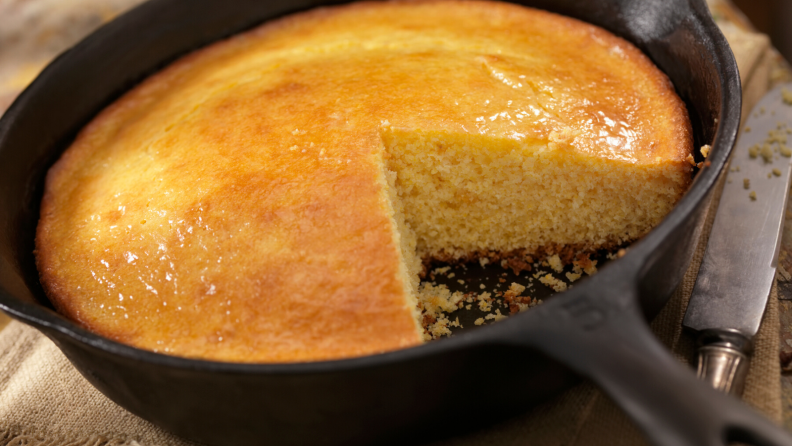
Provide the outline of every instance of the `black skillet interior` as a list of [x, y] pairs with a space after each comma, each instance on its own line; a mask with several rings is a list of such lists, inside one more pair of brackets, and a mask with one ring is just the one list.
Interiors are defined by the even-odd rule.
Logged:
[[[534, 404], [574, 382], [573, 375], [549, 356], [594, 379], [628, 409], [655, 441], [663, 442], [666, 425], [640, 418], [661, 395], [647, 395], [635, 387], [638, 381], [587, 355], [569, 356], [581, 347], [617, 362], [626, 358], [645, 365], [637, 351], [647, 347], [679, 385], [692, 385], [665, 360], [649, 338], [638, 312], [652, 314], [661, 307], [684, 273], [700, 230], [706, 201], [733, 145], [739, 120], [739, 78], [731, 54], [700, 0], [541, 0], [520, 2], [593, 22], [633, 42], [669, 75], [691, 114], [696, 144], [713, 143], [710, 167], [703, 169], [682, 201], [659, 227], [631, 249], [628, 255], [547, 307], [481, 330], [424, 347], [353, 360], [291, 365], [253, 365], [223, 364], [168, 357], [127, 347], [85, 332], [51, 311], [39, 284], [33, 258], [33, 239], [45, 172], [85, 122], [135, 83], [186, 52], [274, 17], [332, 2], [238, 0], [233, 2], [153, 0], [104, 27], [55, 61], [16, 101], [0, 122], [0, 194], [3, 204], [0, 219], [0, 307], [17, 318], [36, 326], [53, 339], [86, 378], [111, 398], [134, 413], [181, 435], [210, 443], [252, 444], [263, 438], [282, 443], [362, 443], [418, 433], [427, 419], [448, 421], [455, 428], [462, 426], [470, 413], [481, 414], [472, 406], [489, 406], [495, 417]], [[509, 396], [474, 393], [462, 400], [450, 394], [453, 387], [500, 373], [520, 373], [537, 384], [521, 386]], [[602, 346], [622, 339], [634, 329], [640, 342], [615, 353], [602, 352]], [[443, 403], [427, 403], [414, 395], [426, 391]], [[628, 321], [618, 325], [610, 315], [624, 314]], [[616, 385], [609, 375], [627, 380], [627, 387]], [[594, 344], [581, 343], [577, 329]], [[214, 409], [194, 409], [211, 401]], [[592, 296], [612, 305], [598, 306]], [[553, 328], [540, 320], [559, 322]], [[557, 333], [559, 327], [568, 327], [569, 333]], [[680, 421], [670, 420], [671, 432]], [[507, 352], [520, 347], [519, 355]]]

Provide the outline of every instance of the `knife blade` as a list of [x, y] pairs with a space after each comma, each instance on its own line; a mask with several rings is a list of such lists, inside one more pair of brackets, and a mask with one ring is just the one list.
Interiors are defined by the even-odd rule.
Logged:
[[792, 152], [786, 145], [787, 137], [792, 141], [792, 83], [774, 88], [756, 105], [745, 122], [742, 134], [735, 147], [705, 253], [683, 322], [684, 327], [698, 332], [698, 375], [718, 389], [738, 395], [742, 393], [752, 351], [752, 340], [758, 330], [770, 293], [777, 267], [792, 167], [790, 163]]

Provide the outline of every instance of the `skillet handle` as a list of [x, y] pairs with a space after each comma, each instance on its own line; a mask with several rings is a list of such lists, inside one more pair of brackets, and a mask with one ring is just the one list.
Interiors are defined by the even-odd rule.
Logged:
[[762, 446], [792, 446], [792, 436], [734, 397], [714, 390], [706, 383], [697, 379], [694, 372], [680, 364], [652, 334], [640, 311], [635, 290], [622, 290], [618, 298], [613, 298], [612, 289], [608, 296], [562, 295], [534, 309], [533, 318], [526, 318], [515, 326], [514, 341], [542, 351], [595, 382], [633, 419], [653, 445], [660, 446], [718, 446], [738, 442]]

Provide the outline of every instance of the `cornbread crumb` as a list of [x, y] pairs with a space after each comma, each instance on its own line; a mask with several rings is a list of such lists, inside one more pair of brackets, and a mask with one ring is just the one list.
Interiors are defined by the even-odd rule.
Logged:
[[761, 148], [760, 154], [762, 157], [765, 163], [771, 163], [773, 158], [773, 153], [771, 149], [769, 144], [765, 143]]
[[791, 282], [792, 280], [792, 276], [779, 262], [779, 265], [777, 271], [779, 280], [783, 282]]
[[436, 274], [438, 275], [447, 273], [451, 268], [450, 266], [445, 266], [447, 267], [441, 267], [437, 268], [432, 271], [432, 274]]
[[788, 105], [792, 105], [792, 91], [787, 90], [786, 88], [782, 88], [781, 92], [782, 96], [783, 103], [787, 104]]
[[779, 152], [782, 156], [787, 157], [792, 157], [792, 150], [788, 148], [785, 144], [780, 144], [779, 147]]
[[479, 318], [474, 321], [474, 325], [479, 326], [484, 324], [485, 323], [485, 319], [483, 318]]
[[775, 168], [772, 171], [773, 175], [779, 177], [783, 174], [782, 173], [779, 169]]
[[690, 165], [695, 166], [696, 166], [696, 163], [692, 154], [689, 154], [686, 159], [686, 160]]
[[489, 258], [485, 257], [480, 257], [479, 260], [479, 262], [483, 269], [486, 265], [490, 263], [490, 262]]
[[744, 132], [748, 133], [749, 132], [751, 131], [751, 127], [745, 127]]
[[524, 291], [525, 291], [526, 287], [518, 283], [514, 282], [509, 286], [509, 291], [513, 292], [516, 295], [520, 295]]
[[756, 192], [755, 191], [751, 191], [749, 194], [751, 201], [755, 201], [757, 198]]
[[760, 150], [760, 146], [757, 144], [755, 144], [749, 148], [749, 157], [753, 159], [758, 157]]
[[597, 272], [596, 264], [599, 263], [595, 260], [591, 260], [588, 255], [579, 255], [573, 262], [573, 272], [579, 274], [581, 270], [587, 274], [592, 275]]
[[555, 271], [560, 273], [563, 269], [563, 264], [561, 260], [557, 254], [553, 255], [547, 259], [549, 266]]
[[578, 280], [581, 276], [581, 274], [576, 274], [568, 272], [565, 275], [570, 282], [574, 282]]
[[472, 307], [469, 305], [465, 306], [463, 302], [468, 299], [465, 294], [457, 291], [452, 293], [445, 285], [435, 285], [427, 283], [421, 283], [419, 290], [419, 307], [422, 311], [422, 324], [424, 328], [424, 340], [429, 340], [451, 335], [450, 327], [454, 327], [463, 328], [458, 317], [451, 322], [446, 313], [451, 313], [463, 307], [469, 310]]
[[743, 181], [743, 185], [746, 190], [750, 188], [750, 180], [748, 178], [744, 178]]
[[455, 277], [455, 273], [451, 273], [447, 275], [447, 279], [448, 278], [450, 279]]
[[480, 310], [486, 312], [491, 311], [492, 307], [492, 303], [491, 294], [487, 292], [485, 292], [478, 296], [478, 306]]
[[539, 278], [540, 282], [549, 287], [553, 289], [554, 291], [559, 292], [565, 291], [568, 287], [566, 283], [554, 277], [550, 274], [547, 274]]
[[434, 285], [427, 283], [422, 283], [419, 288], [418, 293], [419, 304], [426, 315], [436, 316], [443, 312], [453, 312], [458, 308], [458, 304], [464, 299], [464, 294], [460, 292], [451, 292], [446, 285]]
[[449, 327], [451, 323], [448, 318], [442, 317], [437, 319], [437, 321], [429, 326], [427, 330], [431, 336], [432, 339], [436, 339], [443, 336], [447, 336], [451, 334]]
[[703, 145], [700, 149], [701, 153], [704, 158], [707, 158], [711, 150], [711, 146], [709, 145]]
[[499, 309], [496, 309], [495, 314], [491, 313], [485, 316], [486, 321], [487, 320], [494, 320], [495, 322], [500, 321], [507, 318], [507, 316], [501, 314]]

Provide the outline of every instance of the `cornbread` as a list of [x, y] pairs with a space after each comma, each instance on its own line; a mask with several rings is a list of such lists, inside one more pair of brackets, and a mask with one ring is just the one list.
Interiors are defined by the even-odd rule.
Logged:
[[94, 332], [133, 346], [180, 356], [239, 362], [287, 362], [352, 357], [417, 345], [425, 338], [418, 295], [421, 260], [520, 257], [613, 247], [645, 235], [674, 205], [690, 183], [691, 130], [685, 108], [666, 76], [632, 45], [594, 26], [542, 11], [495, 2], [424, 1], [356, 4], [316, 10], [282, 18], [188, 55], [141, 83], [98, 115], [79, 135], [48, 174], [36, 242], [37, 263], [46, 292], [59, 311]]

